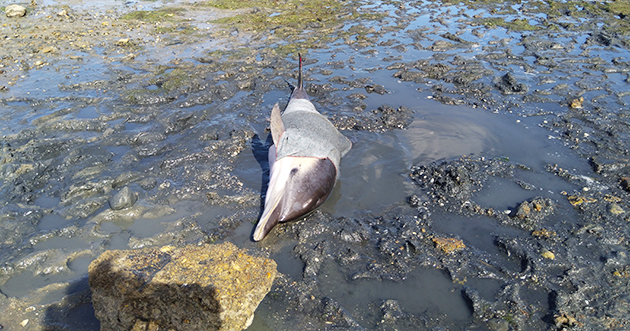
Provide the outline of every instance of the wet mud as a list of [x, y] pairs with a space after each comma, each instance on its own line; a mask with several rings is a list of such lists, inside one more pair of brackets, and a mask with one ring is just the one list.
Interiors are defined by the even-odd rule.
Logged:
[[[629, 329], [630, 235], [630, 181], [628, 103], [630, 5], [626, 2], [508, 2], [480, 1], [270, 2], [256, 0], [239, 2], [135, 1], [124, 3], [68, 1], [36, 1], [27, 4], [25, 17], [0, 17], [3, 46], [0, 52], [0, 198], [0, 330], [97, 330], [87, 279], [87, 265], [105, 250], [229, 241], [276, 261], [281, 274], [259, 308], [249, 330], [395, 330], [558, 330]], [[286, 103], [297, 74], [297, 52], [304, 54], [307, 91], [315, 105], [353, 142], [353, 150], [341, 161], [340, 178], [327, 203], [303, 219], [277, 226], [261, 244], [252, 242], [251, 232], [260, 214], [267, 178], [268, 117], [274, 102]]]

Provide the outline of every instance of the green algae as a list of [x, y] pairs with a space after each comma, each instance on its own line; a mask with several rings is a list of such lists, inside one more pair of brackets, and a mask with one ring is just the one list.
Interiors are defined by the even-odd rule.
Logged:
[[199, 30], [198, 29], [192, 26], [158, 26], [160, 27], [156, 27], [156, 32], [162, 34], [166, 34], [175, 33], [179, 34], [190, 35], [195, 33]]
[[515, 19], [512, 21], [507, 22], [503, 18], [497, 17], [481, 19], [480, 18], [479, 22], [489, 28], [503, 27], [509, 30], [516, 31], [536, 31], [542, 29], [540, 26], [531, 25], [527, 19]]
[[620, 1], [609, 2], [604, 5], [606, 10], [615, 15], [621, 15], [625, 17], [626, 16], [630, 15], [630, 1], [624, 0], [618, 0]]
[[154, 22], [173, 21], [178, 20], [176, 15], [180, 14], [186, 10], [182, 8], [167, 7], [152, 11], [146, 11], [142, 10], [131, 12], [122, 16], [120, 19], [125, 20], [135, 20], [154, 23]]
[[222, 9], [227, 9], [231, 10], [247, 8], [254, 8], [248, 12], [240, 13], [233, 16], [217, 19], [212, 22], [222, 24], [231, 25], [243, 30], [252, 32], [271, 31], [280, 38], [299, 34], [305, 30], [320, 30], [333, 27], [342, 22], [360, 15], [353, 10], [358, 6], [353, 2], [342, 2], [331, 0], [316, 1], [312, 0], [301, 1], [297, 0], [289, 0], [285, 2], [278, 2], [266, 0], [246, 0], [237, 2], [224, 0], [214, 2], [210, 2], [206, 5]]
[[164, 75], [165, 80], [162, 85], [161, 88], [167, 91], [171, 91], [176, 90], [180, 87], [184, 85], [185, 81], [187, 81], [190, 76], [188, 72], [181, 68], [174, 68], [171, 72]]
[[[630, 22], [627, 18], [630, 14], [630, 0], [604, 1], [589, 1], [575, 0], [563, 1], [543, 0], [527, 2], [516, 0], [512, 1], [484, 0], [435, 0], [434, 2], [440, 4], [463, 6], [474, 10], [485, 9], [488, 17], [483, 18], [477, 17], [470, 23], [483, 25], [489, 28], [503, 27], [513, 31], [534, 31], [567, 29], [572, 30], [578, 29], [583, 30], [588, 30], [599, 24], [602, 30], [623, 35], [630, 35]], [[522, 12], [528, 15], [541, 14], [547, 15], [544, 21], [539, 21], [541, 25], [532, 25], [527, 18], [519, 18], [509, 22], [505, 22], [505, 15], [521, 15]], [[588, 20], [582, 23], [565, 22], [567, 18]], [[518, 13], [514, 8], [515, 3], [519, 5]], [[539, 20], [534, 17], [530, 20]]]

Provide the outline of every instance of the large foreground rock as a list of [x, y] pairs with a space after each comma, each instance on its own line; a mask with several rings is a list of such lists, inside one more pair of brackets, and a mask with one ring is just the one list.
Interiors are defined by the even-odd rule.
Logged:
[[101, 330], [242, 330], [251, 323], [255, 309], [270, 289], [277, 272], [275, 261], [259, 257], [252, 257], [229, 242], [218, 245], [188, 246], [181, 248], [170, 246], [137, 250], [121, 250], [107, 251], [89, 265], [89, 282], [96, 316], [101, 321]]

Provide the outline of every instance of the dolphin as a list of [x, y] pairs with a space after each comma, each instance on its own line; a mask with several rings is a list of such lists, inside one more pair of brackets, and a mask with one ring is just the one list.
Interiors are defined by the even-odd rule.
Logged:
[[332, 191], [339, 175], [340, 160], [352, 147], [350, 140], [341, 134], [327, 118], [319, 113], [310, 101], [303, 84], [302, 75], [302, 58], [299, 53], [298, 85], [293, 90], [287, 106], [282, 114], [278, 103], [274, 104], [271, 114], [271, 134], [273, 142], [268, 153], [270, 172], [269, 185], [266, 193], [264, 210], [253, 234], [254, 241], [260, 241], [279, 223], [296, 219], [316, 209], [326, 200]]

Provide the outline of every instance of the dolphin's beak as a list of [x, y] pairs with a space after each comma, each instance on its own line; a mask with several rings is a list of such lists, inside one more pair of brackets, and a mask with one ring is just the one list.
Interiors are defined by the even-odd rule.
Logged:
[[[253, 234], [253, 240], [258, 241], [263, 239], [277, 223], [293, 220], [317, 208], [327, 199], [335, 184], [337, 173], [335, 166], [330, 160], [312, 157], [285, 157], [275, 162], [275, 155], [272, 157], [270, 149], [270, 157], [271, 173], [265, 200], [265, 208]], [[275, 148], [272, 149], [275, 154]]]

